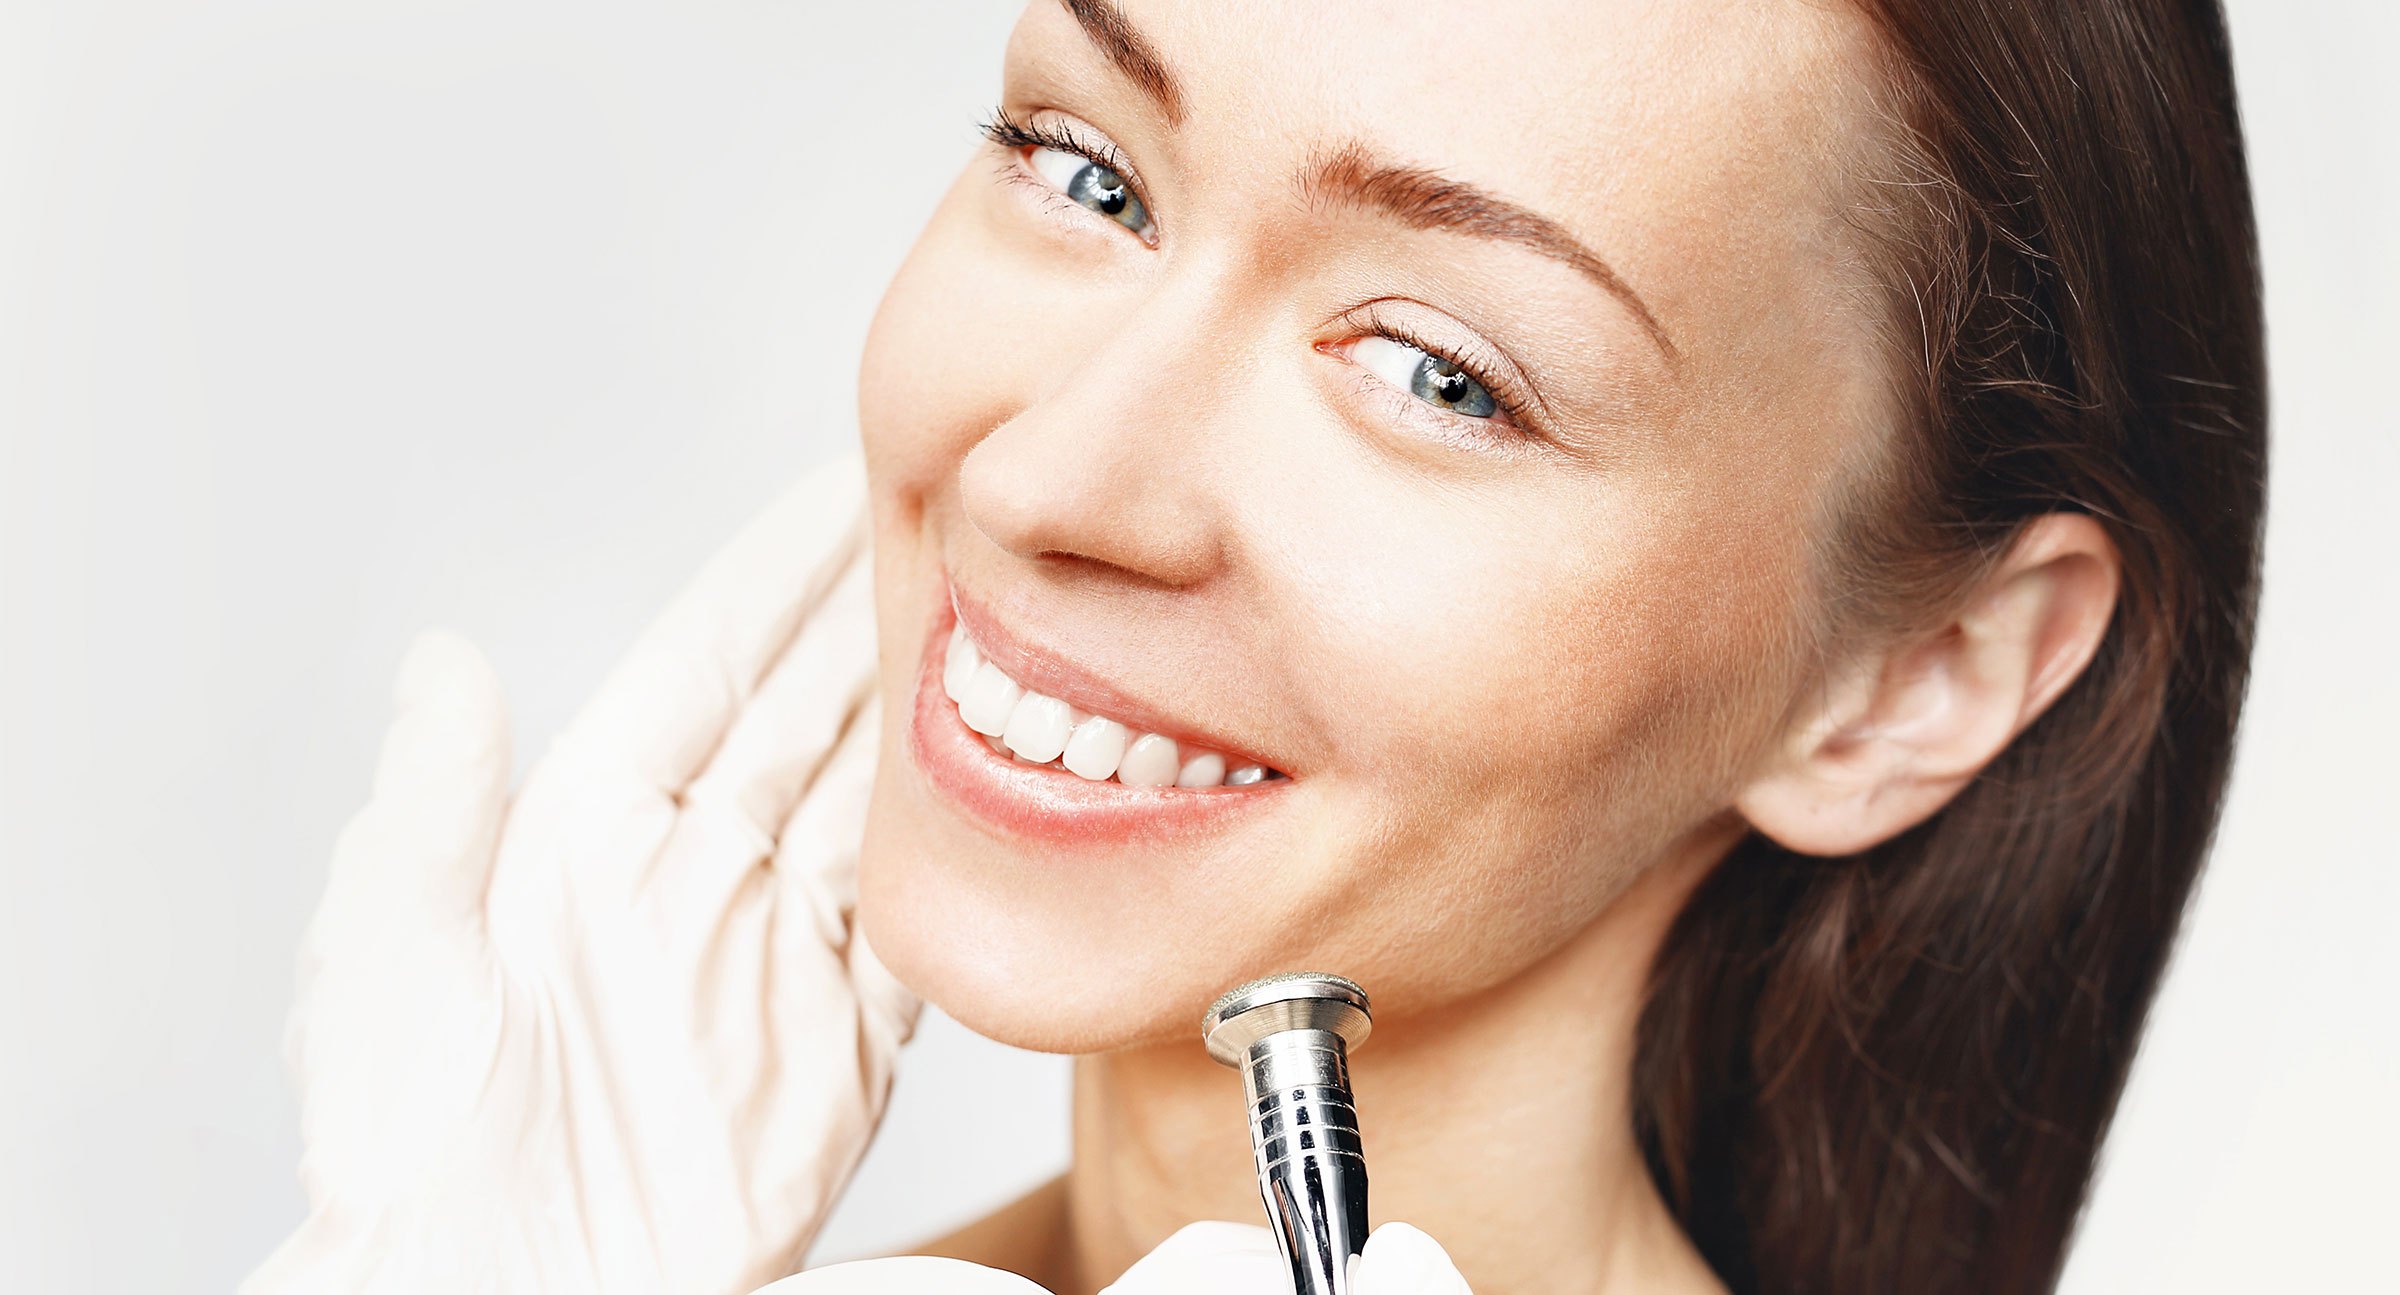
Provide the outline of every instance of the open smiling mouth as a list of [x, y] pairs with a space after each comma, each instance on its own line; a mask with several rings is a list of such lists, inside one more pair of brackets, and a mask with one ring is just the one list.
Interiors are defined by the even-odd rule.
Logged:
[[956, 706], [960, 720], [997, 752], [1027, 764], [1061, 770], [1091, 782], [1114, 781], [1125, 786], [1199, 788], [1246, 786], [1285, 777], [1281, 772], [1254, 762], [1231, 763], [1223, 753], [1150, 732], [1026, 688], [985, 657], [961, 623], [954, 624], [947, 641], [942, 671], [943, 692]]
[[1070, 851], [1097, 847], [1122, 862], [1114, 846], [1218, 832], [1289, 801], [1285, 794], [1301, 780], [1253, 752], [1166, 714], [1113, 682], [1023, 642], [981, 604], [956, 591], [931, 607], [906, 734], [911, 761], [938, 794], [987, 828]]

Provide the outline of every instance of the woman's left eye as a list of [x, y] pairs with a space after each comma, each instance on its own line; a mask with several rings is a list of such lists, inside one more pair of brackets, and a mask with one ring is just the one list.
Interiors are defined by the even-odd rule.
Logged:
[[1145, 238], [1149, 236], [1149, 212], [1120, 173], [1083, 155], [1047, 146], [1035, 146], [1028, 151], [1026, 162], [1034, 171], [1079, 204], [1112, 219]]
[[1390, 337], [1371, 335], [1358, 338], [1350, 347], [1353, 361], [1387, 382], [1437, 407], [1472, 418], [1492, 418], [1501, 411], [1493, 393], [1479, 380], [1453, 362]]

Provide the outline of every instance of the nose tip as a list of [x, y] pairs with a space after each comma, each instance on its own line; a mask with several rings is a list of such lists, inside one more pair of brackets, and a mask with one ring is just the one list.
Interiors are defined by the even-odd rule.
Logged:
[[1152, 583], [1180, 587], [1204, 581], [1222, 556], [1205, 474], [1165, 445], [1147, 444], [1126, 426], [1134, 416], [1101, 414], [1058, 405], [1033, 406], [985, 436], [967, 455], [960, 468], [960, 503], [969, 522], [997, 547], [1026, 560], [1112, 569]]
[[1094, 289], [1010, 356], [1006, 399], [988, 410], [999, 417], [964, 456], [959, 485], [969, 520], [996, 545], [1023, 558], [1080, 558], [1166, 587], [1189, 587], [1205, 581], [1238, 547], [1232, 524], [1274, 438], [1254, 382], [1243, 382], [1263, 330], [1227, 288], [1232, 271], [1212, 260], [1186, 258], [1177, 270], [1116, 289]]

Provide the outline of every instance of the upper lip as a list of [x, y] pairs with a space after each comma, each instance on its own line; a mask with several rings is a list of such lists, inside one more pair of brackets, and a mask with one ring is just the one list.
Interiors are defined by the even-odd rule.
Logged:
[[1218, 734], [1162, 712], [1124, 688], [1051, 649], [1033, 649], [1006, 628], [987, 606], [952, 583], [949, 587], [953, 608], [982, 657], [1024, 688], [1061, 700], [1074, 707], [1123, 723], [1136, 733], [1158, 733], [1185, 745], [1223, 753], [1230, 769], [1253, 763], [1290, 775], [1293, 771]]

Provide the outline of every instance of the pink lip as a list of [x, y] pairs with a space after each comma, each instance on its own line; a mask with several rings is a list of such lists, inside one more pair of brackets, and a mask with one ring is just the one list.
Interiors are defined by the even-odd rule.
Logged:
[[[1113, 781], [1090, 781], [1066, 771], [1024, 763], [994, 751], [982, 736], [967, 727], [943, 689], [941, 678], [948, 636], [956, 619], [946, 601], [938, 610], [924, 644], [907, 742], [914, 761], [941, 793], [983, 824], [1005, 833], [1059, 845], [1116, 844], [1137, 840], [1162, 842], [1221, 827], [1230, 817], [1276, 803], [1295, 780], [1288, 777], [1244, 786], [1196, 789], [1132, 787]], [[1072, 704], [1118, 717], [1127, 713], [1099, 700], [1109, 692], [1104, 687], [1086, 686], [1055, 693]], [[1023, 652], [1012, 640], [994, 639], [995, 656], [1008, 649], [1021, 653], [995, 662], [1013, 678], [1025, 679], [1012, 668]], [[960, 598], [979, 646], [986, 642], [974, 608]], [[1040, 691], [1061, 681], [1045, 677]], [[1212, 746], [1205, 738], [1195, 737], [1197, 745]]]
[[[949, 599], [981, 654], [1026, 689], [1061, 699], [1072, 706], [1119, 721], [1138, 733], [1157, 733], [1174, 739], [1179, 745], [1220, 752], [1230, 769], [1254, 763], [1289, 774], [1288, 768], [1152, 709], [1149, 704], [1056, 656], [1034, 651], [1008, 631], [983, 604], [952, 586]], [[947, 634], [950, 607], [943, 608], [941, 632]]]

